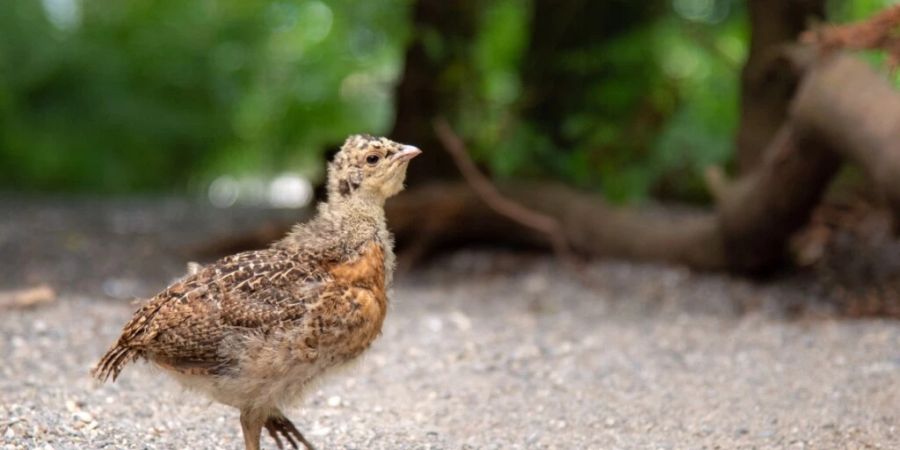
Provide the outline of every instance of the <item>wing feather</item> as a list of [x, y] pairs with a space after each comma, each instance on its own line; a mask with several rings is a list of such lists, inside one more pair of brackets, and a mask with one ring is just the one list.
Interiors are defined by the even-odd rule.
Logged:
[[140, 356], [145, 357], [176, 369], [219, 371], [233, 364], [220, 349], [230, 336], [251, 333], [266, 333], [275, 328], [283, 327], [303, 319], [307, 312], [307, 305], [318, 297], [329, 275], [320, 264], [313, 263], [311, 258], [303, 259], [279, 249], [267, 249], [258, 251], [246, 252], [224, 258], [189, 275], [170, 286], [140, 308], [125, 327], [120, 338], [98, 365], [95, 374], [100, 378], [116, 377], [124, 365]]

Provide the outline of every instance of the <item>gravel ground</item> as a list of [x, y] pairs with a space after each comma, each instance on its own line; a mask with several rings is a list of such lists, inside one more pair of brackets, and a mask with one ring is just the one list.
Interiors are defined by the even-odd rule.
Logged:
[[[900, 326], [894, 321], [833, 319], [816, 309], [815, 291], [793, 282], [759, 285], [718, 275], [700, 275], [678, 268], [599, 261], [588, 268], [590, 288], [562, 272], [550, 258], [494, 252], [464, 252], [441, 259], [420, 271], [399, 275], [383, 336], [357, 367], [313, 388], [303, 406], [287, 413], [320, 449], [477, 449], [556, 448], [560, 449], [803, 448], [897, 448], [900, 442]], [[184, 254], [176, 250], [194, 241], [252, 224], [261, 214], [194, 207], [180, 200], [105, 203], [0, 199], [0, 286], [13, 286], [48, 281], [61, 292], [57, 303], [32, 310], [0, 311], [0, 449], [189, 449], [242, 448], [237, 412], [188, 393], [146, 365], [131, 366], [116, 384], [98, 385], [87, 373], [134, 309], [127, 297], [152, 292], [183, 270]], [[788, 314], [802, 304], [807, 313]]]

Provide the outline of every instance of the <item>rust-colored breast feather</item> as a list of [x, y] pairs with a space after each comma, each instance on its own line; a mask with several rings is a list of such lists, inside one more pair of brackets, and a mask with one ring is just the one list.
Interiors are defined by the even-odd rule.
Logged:
[[327, 357], [330, 362], [339, 363], [362, 352], [380, 332], [387, 308], [385, 285], [384, 250], [380, 243], [373, 241], [363, 245], [352, 259], [342, 261], [336, 257], [300, 255], [277, 249], [248, 252], [225, 258], [170, 286], [137, 311], [116, 343], [98, 365], [97, 373], [100, 378], [116, 377], [124, 365], [141, 356], [165, 367], [185, 373], [225, 375], [240, 370], [232, 348], [224, 349], [243, 336], [263, 337], [286, 333], [310, 348], [304, 354], [311, 358]]
[[354, 357], [367, 348], [381, 331], [387, 308], [387, 299], [385, 281], [384, 250], [380, 244], [373, 242], [366, 245], [357, 259], [334, 265], [328, 269], [332, 279], [326, 296], [334, 298], [324, 304], [333, 306], [334, 310], [323, 313], [326, 322], [330, 322], [331, 327], [327, 326], [323, 329], [333, 328], [342, 329], [343, 332], [320, 338], [325, 345], [332, 345], [336, 348], [332, 355], [337, 359]]

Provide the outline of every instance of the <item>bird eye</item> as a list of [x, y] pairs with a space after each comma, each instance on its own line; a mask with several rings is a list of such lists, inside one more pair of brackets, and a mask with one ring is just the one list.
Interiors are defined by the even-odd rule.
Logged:
[[371, 154], [366, 157], [366, 162], [371, 165], [377, 164], [380, 159], [380, 156], [375, 154]]

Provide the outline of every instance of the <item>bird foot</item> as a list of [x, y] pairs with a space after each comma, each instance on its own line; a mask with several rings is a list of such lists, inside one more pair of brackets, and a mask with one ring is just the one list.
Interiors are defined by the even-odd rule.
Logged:
[[284, 449], [281, 436], [295, 449], [299, 449], [298, 442], [303, 444], [306, 450], [315, 450], [312, 444], [309, 443], [303, 435], [290, 420], [283, 416], [270, 416], [265, 423], [265, 427], [274, 440], [279, 449]]

